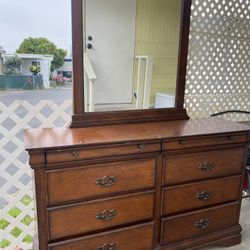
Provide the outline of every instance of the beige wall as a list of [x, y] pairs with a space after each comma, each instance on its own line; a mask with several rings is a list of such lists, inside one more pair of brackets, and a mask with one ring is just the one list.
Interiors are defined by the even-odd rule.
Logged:
[[[181, 9], [181, 0], [137, 0], [136, 34], [135, 49], [135, 55], [149, 55], [154, 58], [153, 77], [150, 103], [154, 105], [155, 96], [155, 92], [170, 93], [175, 93], [177, 64], [179, 40], [180, 21]], [[135, 63], [134, 87], [137, 77], [137, 64]]]

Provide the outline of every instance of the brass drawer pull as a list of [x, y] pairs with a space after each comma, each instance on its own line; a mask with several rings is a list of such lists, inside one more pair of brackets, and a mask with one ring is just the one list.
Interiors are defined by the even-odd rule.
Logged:
[[213, 193], [211, 192], [204, 191], [197, 193], [195, 197], [200, 200], [202, 201], [206, 201], [210, 199], [212, 197]]
[[196, 228], [200, 229], [204, 229], [208, 227], [211, 223], [212, 222], [208, 219], [201, 219], [201, 220], [196, 222], [194, 225]]
[[105, 209], [104, 211], [97, 213], [96, 218], [97, 219], [103, 221], [111, 221], [115, 215], [117, 215], [116, 211], [114, 210], [107, 210]]
[[206, 172], [211, 171], [214, 167], [215, 169], [215, 163], [211, 162], [206, 162], [201, 164], [200, 163], [199, 169], [201, 169], [201, 170]]
[[77, 157], [78, 157], [78, 153], [79, 152], [75, 151], [70, 152], [72, 153], [72, 156]]
[[96, 185], [100, 185], [102, 187], [109, 187], [113, 186], [116, 181], [117, 183], [117, 179], [116, 176], [110, 176], [109, 175], [99, 178], [96, 179]]
[[105, 244], [102, 246], [97, 247], [96, 250], [113, 250], [117, 249], [117, 248], [115, 243], [108, 244], [110, 243], [106, 244], [108, 243]]

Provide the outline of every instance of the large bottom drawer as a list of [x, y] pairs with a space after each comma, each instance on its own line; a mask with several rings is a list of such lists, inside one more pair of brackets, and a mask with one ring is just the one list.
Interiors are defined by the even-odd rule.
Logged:
[[141, 225], [138, 226], [130, 227], [105, 233], [99, 234], [92, 236], [84, 237], [80, 239], [68, 241], [68, 242], [57, 243], [49, 245], [49, 250], [104, 250], [108, 249], [113, 250], [117, 249], [122, 250], [129, 250], [127, 249], [136, 250], [149, 250], [153, 249], [153, 235], [154, 223], [149, 223]]
[[180, 215], [169, 217], [162, 220], [162, 227], [161, 244], [167, 244], [176, 241], [181, 240], [220, 230], [233, 226], [238, 224], [239, 218], [239, 203], [235, 202], [228, 205], [224, 205], [215, 207], [208, 209], [200, 210], [196, 212], [192, 212]]

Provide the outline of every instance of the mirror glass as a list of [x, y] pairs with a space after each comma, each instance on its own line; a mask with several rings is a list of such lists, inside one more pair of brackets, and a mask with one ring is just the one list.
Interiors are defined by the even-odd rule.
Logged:
[[182, 0], [84, 0], [84, 34], [85, 38], [84, 45], [85, 49], [84, 56], [84, 74], [85, 112], [114, 111], [139, 109], [166, 108], [174, 107], [175, 99], [177, 69]]

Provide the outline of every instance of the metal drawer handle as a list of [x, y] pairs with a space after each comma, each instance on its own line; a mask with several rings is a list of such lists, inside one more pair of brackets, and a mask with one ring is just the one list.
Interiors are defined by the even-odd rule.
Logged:
[[211, 223], [212, 222], [208, 219], [201, 219], [201, 220], [196, 222], [194, 225], [196, 228], [200, 229], [204, 229], [208, 227]]
[[97, 250], [113, 250], [117, 249], [116, 244], [114, 243], [106, 243], [102, 246], [100, 246], [95, 249]]
[[199, 169], [201, 169], [201, 170], [206, 172], [211, 171], [214, 167], [215, 169], [215, 163], [211, 162], [206, 162], [201, 164], [200, 163]]
[[96, 179], [96, 185], [100, 185], [102, 187], [109, 187], [113, 186], [116, 181], [117, 183], [117, 179], [116, 176], [112, 176], [106, 175], [108, 176], [101, 177]]
[[96, 214], [96, 219], [103, 221], [111, 221], [115, 215], [117, 215], [116, 211], [114, 210], [106, 210], [105, 208], [105, 210]]
[[213, 193], [211, 192], [204, 191], [197, 193], [195, 197], [196, 198], [202, 201], [206, 201], [210, 199], [213, 195]]
[[72, 155], [75, 157], [78, 157], [78, 152], [76, 151], [72, 151]]

